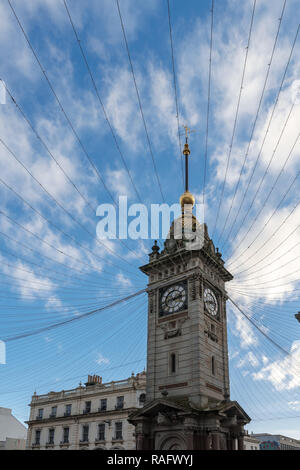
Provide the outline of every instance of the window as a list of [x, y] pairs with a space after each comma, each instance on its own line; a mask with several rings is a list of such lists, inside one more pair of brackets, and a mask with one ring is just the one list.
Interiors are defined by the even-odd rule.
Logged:
[[214, 334], [215, 330], [215, 325], [213, 324], [211, 324], [211, 332], [213, 332]]
[[100, 441], [104, 441], [105, 439], [105, 425], [106, 424], [102, 423], [98, 425], [98, 440]]
[[35, 433], [35, 443], [36, 445], [40, 445], [40, 442], [41, 430], [36, 430]]
[[175, 353], [171, 353], [170, 358], [170, 370], [171, 374], [175, 374], [176, 372], [176, 355]]
[[82, 430], [82, 442], [88, 442], [89, 430], [89, 426], [87, 425], [83, 425]]
[[116, 422], [115, 425], [115, 439], [122, 440], [123, 436], [122, 438], [122, 422]]
[[48, 443], [50, 444], [54, 444], [54, 438], [55, 430], [56, 429], [52, 428], [50, 429], [49, 430], [49, 434]]
[[57, 411], [57, 406], [53, 406], [51, 409], [51, 412], [50, 417], [56, 417]]
[[65, 427], [64, 429], [63, 427], [63, 443], [69, 443], [69, 427]]
[[117, 400], [116, 409], [122, 409], [124, 406], [124, 396], [120, 396], [116, 398], [118, 399]]
[[211, 361], [211, 369], [212, 375], [215, 375], [215, 360], [214, 356], [212, 356]]
[[101, 399], [100, 402], [100, 411], [106, 411], [107, 409], [107, 399]]
[[91, 409], [91, 401], [87, 401], [86, 400], [85, 405], [84, 413], [90, 413]]
[[72, 405], [71, 404], [67, 404], [65, 410], [65, 416], [70, 416], [71, 414]]
[[42, 419], [43, 417], [43, 411], [45, 410], [41, 409], [38, 409], [38, 412], [37, 419]]
[[146, 395], [147, 394], [143, 393], [139, 396], [139, 402], [140, 404], [144, 404], [146, 400]]

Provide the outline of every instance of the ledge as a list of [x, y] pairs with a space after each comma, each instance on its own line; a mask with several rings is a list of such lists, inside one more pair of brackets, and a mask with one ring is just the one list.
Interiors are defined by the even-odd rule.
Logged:
[[105, 412], [93, 411], [87, 414], [76, 414], [68, 416], [57, 416], [54, 418], [44, 418], [41, 424], [41, 420], [32, 420], [26, 421], [26, 424], [31, 425], [44, 424], [50, 422], [58, 421], [60, 420], [65, 421], [79, 419], [85, 419], [88, 417], [93, 417], [102, 416], [106, 414], [109, 415], [114, 415], [120, 413], [127, 413], [129, 414], [141, 408], [136, 406], [137, 407], [132, 407], [120, 409], [116, 410], [117, 409], [108, 410]]
[[85, 446], [90, 444], [90, 442], [88, 441], [80, 441], [79, 444], [79, 446]]

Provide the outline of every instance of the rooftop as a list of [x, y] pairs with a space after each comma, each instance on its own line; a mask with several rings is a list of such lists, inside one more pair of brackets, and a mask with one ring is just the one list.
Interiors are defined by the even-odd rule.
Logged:
[[67, 390], [62, 390], [57, 392], [51, 391], [45, 394], [39, 395], [35, 393], [32, 397], [31, 405], [35, 405], [39, 402], [51, 401], [55, 401], [66, 398], [75, 398], [80, 396], [84, 393], [85, 394], [93, 394], [98, 391], [109, 392], [117, 391], [125, 388], [129, 388], [137, 386], [141, 387], [141, 386], [145, 387], [146, 383], [146, 372], [144, 371], [136, 374], [132, 373], [131, 377], [126, 379], [117, 381], [113, 381], [106, 383], [102, 383], [102, 378], [98, 376], [94, 375], [88, 375], [88, 380], [83, 386], [80, 381], [79, 387]]

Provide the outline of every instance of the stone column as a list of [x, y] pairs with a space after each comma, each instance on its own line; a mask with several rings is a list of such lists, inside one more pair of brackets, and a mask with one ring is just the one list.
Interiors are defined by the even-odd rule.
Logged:
[[187, 431], [185, 434], [186, 446], [186, 450], [194, 450], [195, 448], [194, 436], [194, 432], [192, 431]]
[[244, 435], [239, 435], [238, 438], [238, 450], [241, 451], [239, 450], [244, 450]]
[[227, 450], [235, 450], [234, 441], [234, 439], [232, 435], [228, 434], [227, 439]]
[[219, 433], [212, 433], [212, 449], [215, 450], [220, 450], [220, 438]]
[[140, 433], [136, 434], [136, 450], [145, 450], [144, 446], [145, 442], [144, 443], [145, 439], [144, 433]]
[[205, 450], [212, 450], [212, 435], [208, 432], [206, 436], [205, 443]]

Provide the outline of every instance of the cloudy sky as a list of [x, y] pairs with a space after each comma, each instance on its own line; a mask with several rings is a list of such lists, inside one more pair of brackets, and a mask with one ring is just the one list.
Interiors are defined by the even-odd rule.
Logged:
[[[205, 219], [210, 234], [235, 278], [228, 287], [229, 296], [241, 310], [229, 303], [229, 339], [232, 398], [237, 399], [253, 419], [249, 430], [286, 433], [299, 438], [300, 328], [294, 317], [299, 307], [300, 210], [299, 203], [300, 42], [298, 6], [296, 0], [253, 1], [219, 0], [203, 2], [170, 0], [179, 118], [177, 122], [167, 2], [119, 0], [128, 49], [125, 42], [117, 5], [114, 0], [89, 1], [67, 0], [68, 12], [62, 0], [0, 0], [1, 77], [6, 87], [6, 103], [0, 105], [0, 211], [1, 339], [7, 339], [74, 317], [122, 298], [145, 287], [145, 279], [138, 269], [147, 259], [153, 240], [112, 240], [104, 243], [96, 239], [96, 207], [102, 203], [115, 203], [120, 195], [127, 195], [129, 203], [175, 203], [183, 190], [178, 124], [186, 124], [195, 131], [191, 136], [190, 188], [199, 202], [205, 201]], [[90, 373], [99, 373], [106, 380], [121, 378], [144, 369], [146, 353], [146, 297], [139, 296], [118, 307], [66, 326], [7, 343], [7, 365], [0, 365], [1, 405], [11, 407], [21, 420], [28, 418], [27, 404], [33, 392], [44, 393], [52, 389], [73, 388]]]

